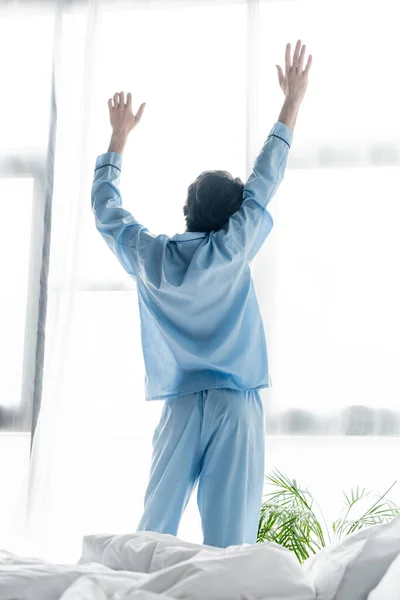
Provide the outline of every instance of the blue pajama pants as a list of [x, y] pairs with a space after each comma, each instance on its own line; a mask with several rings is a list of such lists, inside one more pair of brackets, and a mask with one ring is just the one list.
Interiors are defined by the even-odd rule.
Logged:
[[194, 487], [198, 483], [197, 499], [202, 525], [204, 544], [219, 547], [256, 542], [264, 482], [264, 411], [259, 391], [240, 391], [226, 388], [207, 390], [166, 400], [163, 409], [160, 421], [154, 433], [150, 479], [145, 495], [144, 512], [136, 531], [150, 531], [177, 535], [179, 524]]

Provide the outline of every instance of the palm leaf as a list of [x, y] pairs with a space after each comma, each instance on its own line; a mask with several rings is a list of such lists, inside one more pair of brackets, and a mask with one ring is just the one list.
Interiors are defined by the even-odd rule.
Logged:
[[308, 490], [302, 489], [295, 480], [291, 480], [276, 468], [266, 479], [274, 489], [264, 496], [264, 501], [262, 505], [259, 524], [258, 541], [273, 541], [282, 545], [295, 553], [299, 561], [302, 562], [319, 549], [325, 545], [323, 529], [313, 509], [314, 500]]
[[381, 496], [357, 519], [349, 520], [349, 514], [360, 500], [372, 495], [364, 489], [360, 491], [358, 486], [355, 491], [351, 489], [351, 498], [344, 494], [346, 500], [347, 508], [345, 515], [333, 524], [334, 531], [339, 539], [341, 538], [343, 533], [348, 535], [367, 526], [379, 524], [387, 522], [399, 514], [400, 514], [400, 507], [397, 507], [394, 503], [387, 499], [383, 500], [397, 482], [395, 481], [382, 496]]
[[[273, 491], [265, 494], [260, 513], [257, 542], [261, 543], [270, 541], [280, 544], [292, 551], [301, 563], [326, 545], [325, 540], [331, 541], [330, 532], [322, 511], [315, 499], [307, 489], [303, 489], [295, 479], [292, 480], [275, 468], [266, 478]], [[332, 523], [332, 530], [336, 539], [340, 539], [344, 535], [348, 535], [365, 527], [386, 522], [400, 514], [400, 507], [385, 498], [396, 482], [381, 496], [357, 519], [351, 519], [350, 515], [358, 506], [361, 500], [373, 495], [364, 488], [357, 487], [351, 489], [349, 493], [344, 493], [344, 514], [339, 519]], [[314, 510], [314, 506], [318, 509], [319, 518]]]

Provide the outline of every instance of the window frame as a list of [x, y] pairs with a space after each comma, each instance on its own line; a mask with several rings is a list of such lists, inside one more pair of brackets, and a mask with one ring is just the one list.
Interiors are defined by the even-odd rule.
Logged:
[[41, 318], [45, 313], [47, 297], [47, 288], [48, 256], [46, 256], [46, 241], [50, 239], [50, 223], [46, 223], [46, 188], [45, 184], [46, 156], [44, 152], [31, 152], [18, 150], [14, 153], [0, 154], [0, 178], [21, 178], [28, 177], [33, 179], [32, 216], [30, 232], [28, 278], [26, 282], [27, 290], [27, 297], [25, 313], [25, 330], [23, 344], [22, 375], [20, 403], [12, 409], [16, 411], [13, 417], [14, 423], [12, 428], [13, 432], [33, 433], [40, 407], [40, 401], [43, 370], [44, 346], [44, 332], [45, 322]]

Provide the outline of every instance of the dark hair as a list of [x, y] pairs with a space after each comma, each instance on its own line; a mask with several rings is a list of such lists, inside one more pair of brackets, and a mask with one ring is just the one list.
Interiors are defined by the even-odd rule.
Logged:
[[229, 218], [233, 214], [239, 209], [242, 203], [244, 184], [239, 177], [234, 178], [229, 172], [220, 170], [203, 171], [189, 187], [187, 200], [184, 206], [184, 213], [188, 232], [209, 232], [219, 230]]

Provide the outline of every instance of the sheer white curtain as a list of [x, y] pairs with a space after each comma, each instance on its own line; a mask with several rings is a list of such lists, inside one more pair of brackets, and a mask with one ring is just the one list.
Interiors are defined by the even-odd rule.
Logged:
[[[396, 18], [393, 3], [296, 1], [224, 2], [111, 2], [99, 1], [43, 3], [43, 21], [22, 2], [16, 17], [35, 15], [45, 37], [54, 35], [53, 102], [47, 107], [54, 132], [47, 154], [54, 157], [54, 173], [45, 355], [41, 410], [15, 528], [30, 550], [53, 559], [68, 560], [78, 558], [81, 538], [84, 533], [133, 531], [140, 516], [149, 465], [152, 434], [163, 404], [144, 401], [140, 329], [135, 286], [96, 232], [90, 207], [90, 192], [96, 156], [107, 151], [110, 134], [107, 101], [115, 91], [130, 90], [135, 104], [147, 101], [145, 117], [130, 138], [123, 159], [121, 190], [125, 207], [155, 234], [184, 231], [182, 208], [189, 182], [205, 169], [222, 168], [245, 178], [278, 113], [282, 99], [274, 65], [283, 61], [285, 42], [303, 38], [315, 58], [308, 96], [299, 118], [285, 181], [271, 206], [276, 226], [252, 267], [266, 329], [273, 388], [262, 393], [267, 409], [267, 469], [276, 466], [315, 490], [328, 513], [336, 511], [342, 487], [367, 484], [381, 491], [395, 480], [390, 457], [399, 448], [398, 437], [372, 438], [371, 434], [388, 433], [388, 424], [397, 423], [394, 414], [376, 409], [396, 411], [400, 388], [397, 378], [400, 291], [396, 275], [398, 203], [400, 176], [397, 65], [393, 50]], [[180, 535], [194, 541], [202, 541], [194, 496], [182, 523]], [[50, 68], [37, 90], [52, 82]], [[368, 434], [361, 437], [342, 437], [342, 433]], [[29, 520], [23, 523], [25, 499]], [[373, 469], [371, 457], [379, 458]]]
[[[39, 421], [34, 440], [28, 491], [28, 537], [31, 549], [60, 560], [78, 556], [82, 536], [86, 531], [133, 531], [141, 515], [150, 462], [151, 440], [162, 406], [161, 402], [144, 403], [144, 374], [140, 342], [140, 328], [135, 285], [109, 251], [96, 230], [89, 204], [96, 156], [107, 150], [111, 133], [107, 102], [116, 90], [131, 90], [134, 104], [147, 101], [146, 116], [131, 137], [124, 154], [121, 188], [124, 205], [154, 233], [184, 231], [183, 208], [189, 182], [202, 170], [218, 165], [244, 176], [246, 168], [246, 28], [247, 8], [245, 4], [212, 6], [163, 5], [156, 8], [104, 2], [73, 6], [61, 3], [55, 18], [55, 88], [57, 119], [50, 268], [43, 391]], [[181, 534], [201, 541], [200, 526], [187, 515]]]

